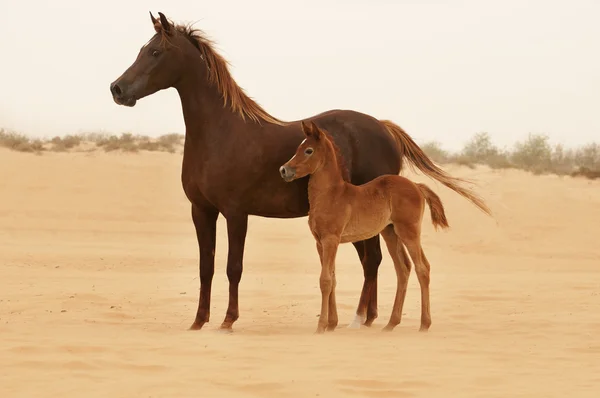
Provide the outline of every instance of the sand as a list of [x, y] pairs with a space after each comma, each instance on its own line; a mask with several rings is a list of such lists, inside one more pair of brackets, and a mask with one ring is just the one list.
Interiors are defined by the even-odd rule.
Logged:
[[432, 265], [431, 299], [433, 325], [428, 333], [419, 333], [420, 295], [416, 274], [411, 274], [402, 323], [391, 334], [380, 331], [389, 318], [396, 283], [392, 263], [386, 252], [380, 269], [379, 316], [372, 328], [345, 329], [353, 317], [362, 284], [362, 272], [352, 245], [341, 246], [337, 261], [339, 328], [333, 333], [314, 335], [320, 303], [318, 257], [305, 218], [290, 220], [250, 218], [240, 296], [240, 317], [231, 335], [217, 332], [227, 306], [226, 256], [227, 244], [224, 218], [219, 218], [215, 276], [213, 284], [211, 320], [202, 331], [188, 331], [195, 314], [199, 286], [197, 246], [188, 203], [180, 186], [181, 155], [162, 153], [121, 154], [91, 153], [30, 155], [1, 150], [0, 155], [0, 397], [530, 397], [597, 397], [600, 393], [600, 181], [551, 176], [535, 176], [516, 170], [493, 171], [486, 168], [446, 167], [455, 175], [476, 179], [495, 214], [494, 220], [448, 189], [424, 177], [413, 177], [429, 184], [443, 199], [452, 229], [435, 233], [426, 214], [423, 245]]

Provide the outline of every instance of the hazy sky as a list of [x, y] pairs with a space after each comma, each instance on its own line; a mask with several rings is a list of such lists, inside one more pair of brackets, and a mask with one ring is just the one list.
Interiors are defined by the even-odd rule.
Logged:
[[131, 132], [153, 135], [185, 131], [179, 100], [175, 89], [164, 90], [140, 101], [133, 109], [115, 105], [111, 97], [108, 85], [131, 64], [140, 48], [153, 34], [148, 11], [161, 11], [176, 22], [194, 22], [217, 42], [219, 51], [232, 63], [231, 71], [240, 86], [274, 116], [287, 120], [298, 119], [333, 108], [349, 108], [396, 121], [419, 142], [436, 139], [452, 150], [459, 147], [476, 132], [489, 131], [498, 145], [509, 145], [531, 132], [548, 134], [554, 142], [576, 145], [600, 139], [600, 1], [452, 0], [336, 0], [287, 1], [277, 0], [200, 1], [108, 0], [93, 2], [70, 0], [37, 1], [1, 0], [0, 47], [2, 54], [0, 81], [0, 125], [39, 137], [84, 131]]

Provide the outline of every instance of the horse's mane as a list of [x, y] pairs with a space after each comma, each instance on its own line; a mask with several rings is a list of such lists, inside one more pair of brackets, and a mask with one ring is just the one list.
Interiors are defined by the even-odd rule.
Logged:
[[[176, 24], [170, 22], [172, 29], [185, 36], [201, 53], [208, 67], [208, 78], [210, 83], [216, 86], [224, 101], [224, 106], [229, 105], [233, 111], [239, 114], [244, 120], [248, 118], [258, 123], [262, 120], [271, 123], [284, 126], [284, 122], [272, 116], [267, 112], [257, 103], [247, 95], [244, 91], [235, 81], [231, 75], [228, 68], [229, 62], [214, 50], [214, 42], [208, 38], [202, 30], [194, 28], [190, 25]], [[162, 28], [159, 21], [155, 26], [156, 30], [162, 35], [163, 40], [169, 40], [167, 35]]]
[[345, 159], [342, 155], [340, 150], [333, 139], [333, 137], [326, 130], [320, 129], [321, 133], [322, 133], [321, 138], [325, 140], [325, 145], [329, 145], [331, 148], [339, 169], [341, 173], [343, 180], [350, 183], [350, 176], [349, 171], [346, 164]]

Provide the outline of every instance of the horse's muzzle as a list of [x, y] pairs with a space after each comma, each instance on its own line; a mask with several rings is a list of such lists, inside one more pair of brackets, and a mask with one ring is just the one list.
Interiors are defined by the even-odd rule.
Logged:
[[126, 91], [120, 86], [118, 82], [113, 82], [110, 86], [110, 90], [114, 100], [116, 104], [125, 106], [132, 107], [136, 104], [137, 101], [134, 96], [126, 95]]

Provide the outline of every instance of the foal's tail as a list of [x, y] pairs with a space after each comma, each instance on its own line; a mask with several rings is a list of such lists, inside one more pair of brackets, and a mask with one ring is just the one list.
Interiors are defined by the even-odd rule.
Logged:
[[433, 191], [426, 185], [421, 183], [416, 183], [416, 184], [423, 195], [430, 209], [432, 222], [436, 231], [439, 226], [444, 229], [449, 227], [442, 202], [438, 195]]
[[491, 216], [491, 211], [485, 203], [483, 199], [470, 190], [461, 186], [460, 183], [470, 183], [470, 181], [463, 179], [451, 176], [436, 165], [431, 160], [423, 151], [401, 127], [389, 120], [379, 120], [384, 125], [388, 132], [395, 140], [403, 157], [405, 157], [422, 172], [429, 177], [436, 180], [469, 200], [476, 206], [485, 213]]

